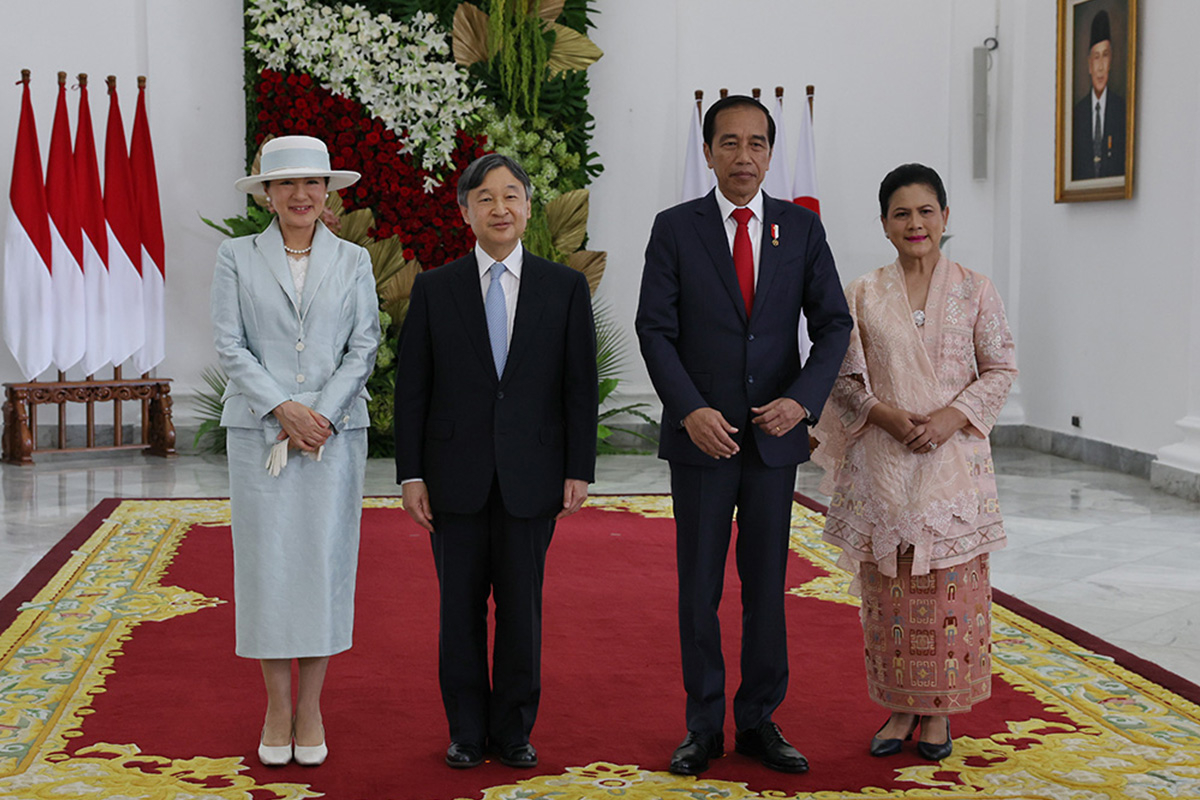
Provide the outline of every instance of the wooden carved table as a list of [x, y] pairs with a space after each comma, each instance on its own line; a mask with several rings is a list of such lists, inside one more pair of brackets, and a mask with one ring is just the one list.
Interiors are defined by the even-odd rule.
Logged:
[[[115, 379], [107, 380], [14, 383], [6, 384], [3, 411], [2, 461], [9, 464], [28, 465], [34, 463], [36, 407], [40, 405], [57, 405], [59, 409], [59, 447], [51, 449], [37, 448], [38, 452], [61, 452], [65, 450], [96, 451], [127, 449], [143, 449], [149, 454], [167, 457], [175, 456], [175, 431], [172, 420], [172, 402], [169, 379]], [[65, 407], [67, 403], [87, 403], [87, 446], [80, 448], [65, 448]], [[130, 444], [123, 444], [120, 405], [124, 401], [143, 401], [143, 442]], [[114, 402], [114, 435], [112, 444], [97, 445], [95, 441], [94, 403]]]

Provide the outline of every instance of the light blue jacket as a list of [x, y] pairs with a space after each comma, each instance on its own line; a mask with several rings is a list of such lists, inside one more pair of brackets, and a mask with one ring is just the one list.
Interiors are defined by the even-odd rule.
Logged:
[[370, 257], [365, 249], [337, 237], [320, 223], [316, 226], [302, 301], [298, 303], [277, 219], [261, 234], [227, 240], [219, 248], [211, 295], [211, 311], [215, 346], [221, 367], [229, 378], [221, 421], [223, 427], [262, 429], [268, 442], [273, 441], [281, 428], [271, 411], [282, 402], [294, 399], [328, 418], [334, 430], [369, 427], [366, 382], [372, 372], [380, 339], [378, 303]]

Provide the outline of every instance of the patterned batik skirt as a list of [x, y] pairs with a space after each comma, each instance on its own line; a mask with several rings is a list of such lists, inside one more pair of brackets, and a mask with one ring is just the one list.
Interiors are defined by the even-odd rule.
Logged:
[[869, 698], [891, 711], [924, 715], [944, 715], [964, 712], [991, 695], [991, 587], [987, 553], [963, 564], [932, 571], [926, 575], [913, 576], [911, 551], [898, 557], [897, 578], [882, 575], [874, 563], [861, 563], [862, 614]]

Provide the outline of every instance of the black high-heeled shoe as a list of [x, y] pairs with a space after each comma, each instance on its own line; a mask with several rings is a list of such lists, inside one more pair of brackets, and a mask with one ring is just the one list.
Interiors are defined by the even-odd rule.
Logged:
[[[886, 739], [879, 738], [878, 733], [873, 737], [870, 743], [870, 755], [878, 757], [883, 757], [893, 755], [902, 751], [902, 741], [911, 740], [913, 733], [920, 719], [919, 715], [914, 717], [908, 732], [903, 740], [898, 738]], [[887, 725], [890, 719], [880, 729], [880, 733]]]
[[920, 756], [928, 760], [935, 761], [940, 761], [951, 755], [953, 745], [950, 727], [949, 718], [947, 718], [946, 725], [946, 731], [947, 737], [945, 742], [937, 744], [929, 743], [922, 741], [918, 741], [917, 749]]

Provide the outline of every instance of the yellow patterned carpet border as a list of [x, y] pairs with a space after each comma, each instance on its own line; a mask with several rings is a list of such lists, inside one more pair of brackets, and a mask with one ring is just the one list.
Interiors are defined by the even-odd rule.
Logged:
[[[0, 798], [34, 800], [81, 797], [250, 800], [256, 790], [268, 790], [288, 799], [322, 796], [305, 784], [255, 784], [240, 757], [167, 760], [128, 743], [102, 743], [69, 756], [65, 751], [115, 667], [113, 661], [141, 622], [166, 620], [226, 602], [158, 582], [188, 531], [194, 525], [229, 524], [227, 500], [124, 500], [0, 634]], [[484, 790], [484, 800], [617, 798], [635, 800], [655, 798], [753, 800], [772, 798], [827, 800], [874, 800], [878, 798], [969, 798], [973, 800], [1151, 800], [1200, 797], [1200, 707], [1078, 645], [997, 605], [993, 632], [995, 675], [1070, 722], [1034, 719], [1010, 721], [1008, 731], [983, 739], [956, 737], [953, 755], [940, 765], [906, 767], [896, 772], [905, 789], [866, 788], [860, 792], [756, 793], [741, 783], [680, 777], [627, 765], [599, 762]], [[856, 604], [847, 593], [848, 577], [835, 566], [837, 552], [821, 541], [822, 515], [795, 503], [790, 544], [795, 554], [830, 573], [789, 591], [828, 602]], [[592, 497], [589, 507], [670, 518], [670, 498], [661, 496]], [[398, 508], [398, 498], [368, 498], [367, 508]], [[219, 777], [220, 789], [202, 785]]]

